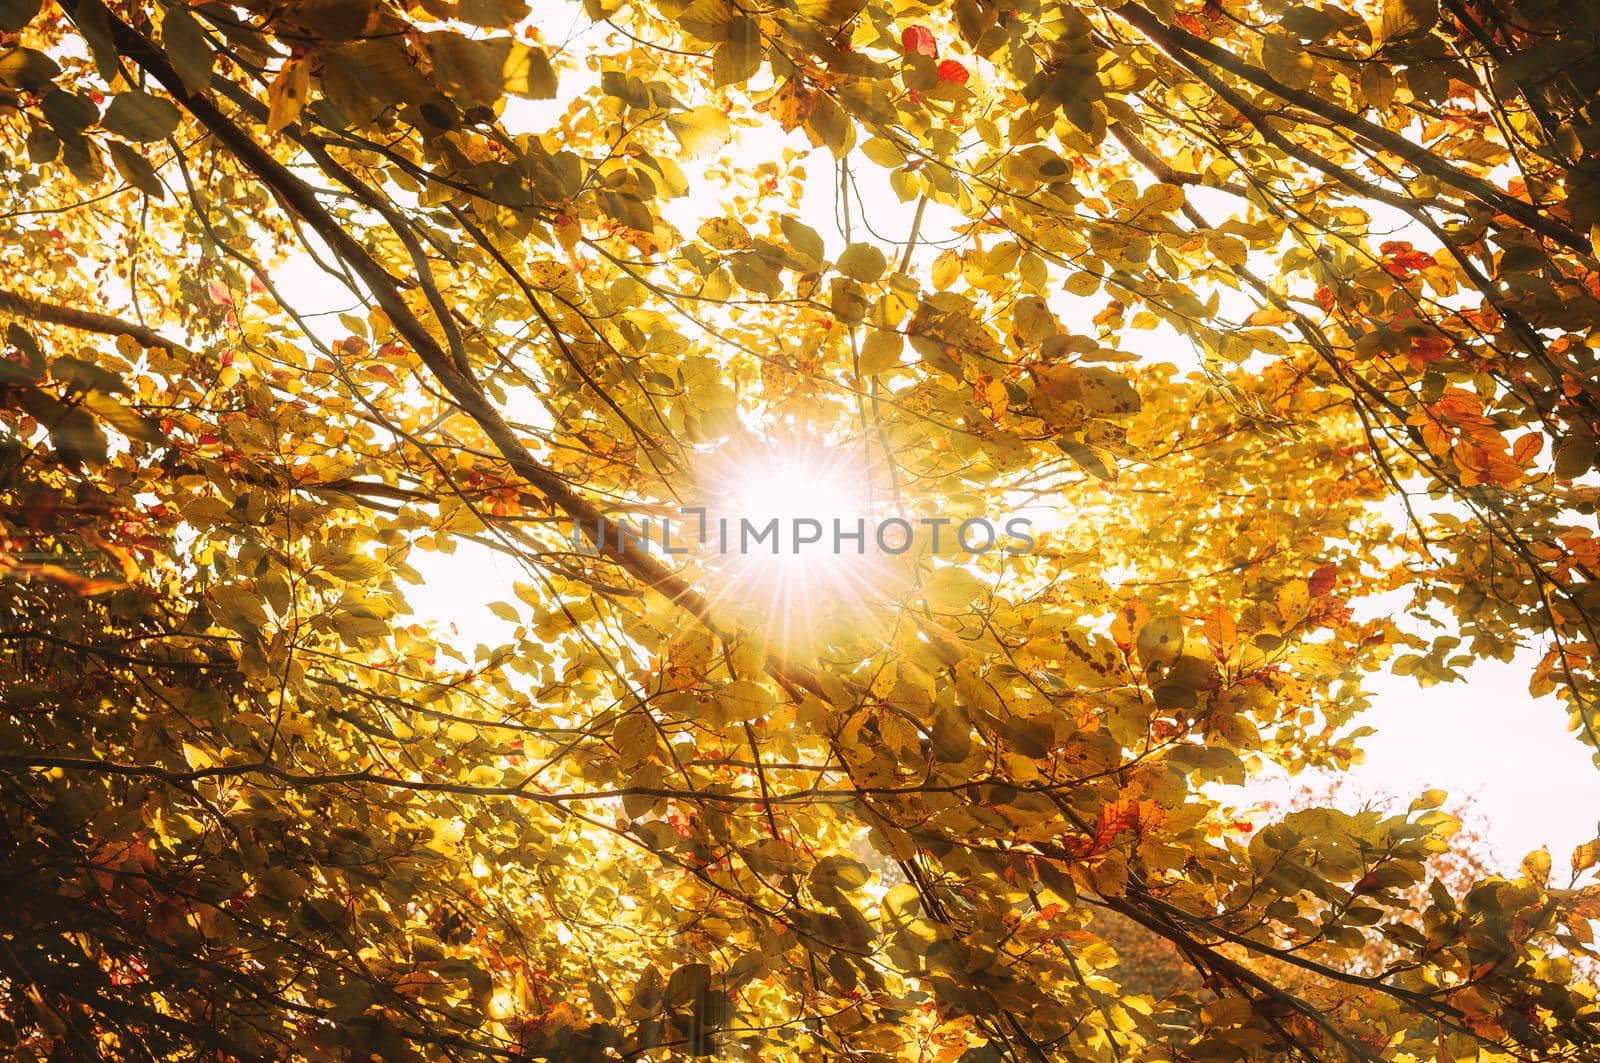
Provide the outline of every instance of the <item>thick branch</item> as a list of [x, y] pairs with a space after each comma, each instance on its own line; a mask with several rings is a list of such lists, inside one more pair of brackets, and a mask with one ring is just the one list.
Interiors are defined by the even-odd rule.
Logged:
[[177, 354], [190, 354], [184, 346], [145, 326], [100, 313], [44, 302], [12, 292], [0, 290], [0, 310], [39, 321], [106, 335], [130, 337], [145, 347], [158, 348]]
[[1289, 87], [1233, 53], [1176, 27], [1163, 24], [1152, 12], [1135, 2], [1111, 10], [1158, 44], [1176, 62], [1195, 75], [1205, 77], [1193, 59], [1202, 59], [1405, 160], [1419, 171], [1437, 178], [1441, 183], [1516, 220], [1549, 239], [1581, 255], [1593, 254], [1590, 244], [1568, 226], [1544, 213], [1536, 206], [1513, 197], [1484, 180], [1458, 170], [1425, 147], [1311, 93]]
[[[466, 375], [402, 298], [399, 281], [319, 203], [314, 190], [229, 119], [207, 97], [191, 93], [159, 48], [113, 13], [108, 22], [119, 50], [155, 79], [345, 261], [368, 288], [393, 325], [463, 410], [477, 422], [511, 467], [553, 505], [584, 528], [599, 528], [603, 512], [580, 496], [561, 476], [535, 459], [472, 378]], [[627, 551], [612, 543], [600, 546], [605, 556], [715, 629], [708, 600], [677, 574], [642, 551]], [[63, 0], [67, 12], [75, 15], [79, 0]]]

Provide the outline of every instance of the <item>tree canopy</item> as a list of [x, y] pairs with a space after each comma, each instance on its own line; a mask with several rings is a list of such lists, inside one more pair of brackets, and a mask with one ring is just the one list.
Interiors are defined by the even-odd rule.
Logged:
[[[1244, 822], [1226, 795], [1258, 767], [1345, 769], [1361, 757], [1367, 678], [1385, 670], [1431, 685], [1531, 647], [1530, 690], [1598, 744], [1600, 229], [1600, 12], [1549, 0], [692, 0], [236, 0], [3, 0], [0, 431], [0, 1042], [11, 1059], [779, 1059], [1187, 1061], [1589, 1059], [1600, 1041], [1592, 956], [1597, 846], [1530, 855], [1516, 874], [1439, 870], [1457, 823], [1431, 791], [1401, 814], [1315, 806]], [[584, 541], [606, 517], [671, 513], [696, 498], [711, 454], [800, 438], [865, 469], [893, 513], [960, 520], [1026, 505], [1052, 513], [1028, 552], [910, 549], [839, 592], [764, 602], [707, 560]], [[491, 551], [509, 586], [461, 581], [462, 608], [491, 607], [505, 637], [473, 647], [406, 608], [428, 556]], [[1108, 920], [1189, 968], [1160, 988], [1124, 977]]]

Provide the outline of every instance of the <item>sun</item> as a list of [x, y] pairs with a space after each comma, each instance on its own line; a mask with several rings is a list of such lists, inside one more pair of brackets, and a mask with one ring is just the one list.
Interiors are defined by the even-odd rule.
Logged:
[[[743, 453], [730, 473], [723, 493], [729, 504], [737, 509], [741, 518], [764, 524], [776, 519], [791, 540], [808, 537], [815, 532], [804, 525], [798, 538], [792, 528], [795, 521], [817, 521], [827, 533], [820, 542], [831, 548], [835, 521], [850, 527], [855, 519], [865, 519], [872, 497], [861, 470], [846, 458], [817, 449], [795, 449]], [[789, 556], [807, 555], [808, 562], [831, 556], [827, 550], [805, 550], [811, 543], [788, 542]], [[780, 548], [777, 556], [786, 556]]]
[[823, 642], [839, 624], [859, 623], [872, 602], [880, 600], [887, 568], [873, 538], [883, 500], [874, 482], [871, 460], [860, 445], [763, 441], [726, 447], [706, 456], [700, 474], [704, 514], [694, 537], [714, 602], [746, 623], [759, 624], [769, 637], [792, 648]]

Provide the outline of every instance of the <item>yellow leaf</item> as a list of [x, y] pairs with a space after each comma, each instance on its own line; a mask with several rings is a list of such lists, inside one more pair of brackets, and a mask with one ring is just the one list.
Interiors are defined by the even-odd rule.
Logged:
[[1248, 258], [1248, 251], [1244, 242], [1235, 237], [1221, 234], [1213, 234], [1209, 240], [1210, 250], [1215, 257], [1225, 265], [1237, 267], [1246, 265]]
[[1094, 293], [1098, 290], [1101, 282], [1100, 277], [1089, 271], [1085, 270], [1071, 273], [1064, 283], [1064, 287], [1067, 292], [1075, 296], [1085, 297]]
[[886, 259], [882, 250], [870, 244], [857, 242], [848, 246], [838, 259], [837, 264], [840, 271], [858, 281], [868, 283], [876, 281], [882, 274], [886, 266]]
[[1203, 626], [1203, 634], [1209, 646], [1219, 661], [1226, 661], [1233, 656], [1238, 646], [1238, 634], [1235, 619], [1225, 607], [1218, 606], [1207, 618]]
[[1447, 792], [1441, 789], [1431, 789], [1424, 792], [1412, 801], [1410, 808], [1412, 812], [1424, 809], [1437, 808], [1443, 805], [1448, 797]]
[[899, 364], [904, 338], [897, 332], [891, 330], [875, 329], [870, 331], [862, 346], [860, 358], [860, 370], [863, 375], [875, 376]]
[[727, 722], [742, 723], [755, 720], [769, 712], [774, 701], [769, 691], [758, 683], [746, 680], [740, 680], [729, 684], [719, 693], [718, 706]]
[[276, 133], [296, 120], [306, 101], [309, 92], [311, 68], [308, 58], [300, 58], [285, 64], [268, 89], [269, 111], [267, 125], [267, 133]]
[[666, 123], [685, 151], [692, 159], [714, 152], [731, 138], [731, 126], [725, 114], [719, 108], [703, 106], [668, 116]]
[[1305, 617], [1310, 601], [1309, 587], [1306, 581], [1295, 579], [1281, 586], [1277, 591], [1276, 600], [1277, 609], [1285, 627], [1292, 627]]
[[931, 607], [947, 609], [965, 609], [986, 590], [986, 584], [969, 570], [955, 566], [938, 569], [923, 582], [922, 590], [924, 597]]
[[530, 99], [553, 99], [557, 93], [557, 77], [547, 55], [543, 49], [529, 46], [514, 40], [507, 48], [502, 70], [505, 91]]
[[1009, 753], [1004, 753], [999, 756], [1006, 773], [1012, 781], [1022, 784], [1032, 783], [1041, 776], [1036, 762], [1030, 757], [1021, 754]]
[[1183, 205], [1185, 198], [1184, 192], [1181, 186], [1164, 183], [1157, 183], [1146, 188], [1140, 196], [1138, 203], [1139, 213], [1155, 213], [1166, 214], [1177, 210]]
[[870, 693], [879, 698], [884, 698], [892, 691], [898, 682], [899, 672], [898, 661], [891, 659], [876, 669], [869, 685]]
[[1168, 614], [1154, 617], [1139, 628], [1135, 640], [1139, 658], [1147, 668], [1154, 664], [1165, 664], [1176, 660], [1181, 653], [1185, 639], [1182, 621], [1177, 615]]

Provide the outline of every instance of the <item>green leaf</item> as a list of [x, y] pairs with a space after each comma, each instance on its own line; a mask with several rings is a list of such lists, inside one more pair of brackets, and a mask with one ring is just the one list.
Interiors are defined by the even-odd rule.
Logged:
[[557, 76], [545, 50], [518, 42], [513, 42], [503, 68], [506, 91], [524, 98], [535, 99], [552, 99], [556, 97], [558, 86]]
[[112, 140], [108, 145], [114, 166], [127, 182], [137, 189], [158, 200], [165, 199], [165, 189], [151, 164], [145, 157], [128, 145]]
[[162, 46], [184, 84], [191, 92], [198, 93], [207, 90], [211, 85], [214, 53], [199, 22], [184, 7], [170, 9], [162, 25]]
[[779, 220], [780, 229], [789, 243], [792, 249], [809, 258], [819, 262], [825, 256], [825, 244], [815, 230], [791, 215], [783, 215]]
[[95, 416], [130, 439], [151, 443], [162, 443], [165, 438], [156, 422], [138, 411], [102, 392], [93, 392], [85, 397], [84, 404]]
[[884, 253], [874, 245], [858, 242], [848, 246], [840, 256], [836, 264], [842, 273], [862, 283], [872, 283], [882, 276], [887, 264]]
[[52, 88], [41, 100], [41, 109], [51, 124], [64, 140], [75, 137], [99, 119], [101, 113], [89, 97]]
[[180, 111], [170, 101], [136, 90], [120, 94], [114, 98], [101, 119], [101, 125], [106, 129], [127, 139], [137, 141], [161, 140], [175, 129], [180, 119]]
[[0, 55], [0, 86], [35, 93], [42, 93], [60, 72], [60, 68], [48, 55], [31, 48], [13, 48]]
[[74, 21], [84, 39], [102, 79], [111, 84], [118, 76], [121, 69], [115, 44], [111, 33], [109, 12], [99, 0], [80, 0], [74, 15]]
[[849, 152], [853, 141], [853, 127], [848, 116], [829, 95], [823, 94], [816, 97], [810, 114], [806, 121], [812, 132], [837, 157], [842, 157]]
[[764, 57], [764, 49], [757, 24], [747, 17], [737, 16], [727, 23], [727, 37], [713, 52], [713, 84], [720, 87], [745, 82], [758, 71]]
[[440, 31], [426, 34], [425, 47], [433, 63], [435, 79], [441, 87], [468, 105], [491, 106], [508, 92], [529, 98], [550, 98], [556, 94], [556, 78], [544, 52], [507, 36], [474, 41], [456, 32]]

